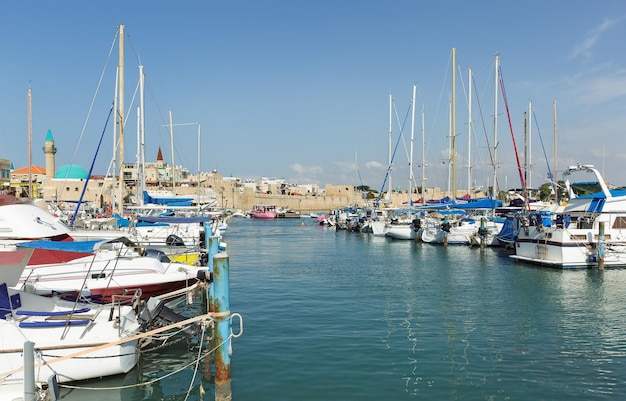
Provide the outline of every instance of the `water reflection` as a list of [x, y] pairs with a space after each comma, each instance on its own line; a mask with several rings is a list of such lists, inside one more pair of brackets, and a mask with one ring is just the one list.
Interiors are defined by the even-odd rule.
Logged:
[[185, 368], [188, 364], [193, 362], [197, 356], [197, 348], [191, 344], [178, 344], [155, 352], [143, 354], [139, 364], [127, 374], [76, 383], [71, 386], [62, 386], [60, 399], [64, 401], [82, 401], [95, 398], [99, 401], [151, 401], [167, 399], [171, 401], [211, 399], [209, 394], [202, 397], [203, 392], [209, 393], [213, 391], [213, 386], [210, 381], [204, 378], [204, 365], [202, 360], [199, 365], [199, 371], [195, 372], [195, 364]]

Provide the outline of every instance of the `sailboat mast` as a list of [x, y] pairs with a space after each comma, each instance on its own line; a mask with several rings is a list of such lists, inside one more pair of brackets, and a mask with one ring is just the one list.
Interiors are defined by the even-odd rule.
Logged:
[[357, 196], [359, 184], [358, 175], [358, 153], [359, 152], [355, 151], [355, 189], [354, 193], [355, 199], [355, 207], [358, 206], [358, 194]]
[[528, 175], [526, 182], [529, 189], [532, 189], [532, 150], [532, 102], [533, 101], [529, 100], [528, 113], [528, 166], [529, 170]]
[[494, 97], [494, 133], [493, 166], [493, 176], [492, 193], [493, 197], [497, 199], [498, 190], [497, 177], [497, 154], [498, 140], [497, 136], [498, 104], [499, 74], [499, 55], [496, 53], [495, 58]]
[[409, 195], [408, 201], [408, 205], [411, 206], [412, 204], [412, 192], [413, 172], [412, 168], [413, 160], [414, 135], [415, 117], [415, 111], [416, 89], [416, 85], [413, 85], [412, 106], [412, 111], [411, 134], [410, 148], [409, 169], [409, 176], [408, 197]]
[[28, 96], [28, 173], [29, 181], [28, 194], [29, 198], [33, 198], [32, 189], [32, 89], [29, 83]]
[[115, 115], [114, 119], [116, 122], [113, 126], [113, 149], [112, 153], [113, 157], [112, 163], [113, 179], [113, 187], [111, 192], [112, 201], [111, 210], [114, 211], [116, 206], [115, 203], [116, 196], [115, 192], [117, 187], [119, 184], [119, 177], [117, 174], [118, 169], [117, 168], [118, 163], [117, 160], [117, 130], [118, 112], [117, 114], [118, 106], [118, 96], [119, 74], [119, 65], [116, 69], [116, 75], [113, 108], [114, 106]]
[[[528, 113], [524, 112], [523, 118], [524, 130], [524, 182], [527, 183], [528, 181], [528, 172], [529, 174], [528, 167]], [[528, 199], [528, 188], [526, 184], [523, 189], [523, 195], [525, 200]]]
[[452, 156], [452, 161], [451, 165], [452, 171], [452, 198], [456, 200], [456, 191], [457, 187], [456, 176], [456, 49], [452, 47], [452, 99], [451, 122], [451, 132], [452, 150], [451, 148]]
[[554, 126], [553, 130], [554, 132], [553, 136], [554, 140], [553, 146], [554, 150], [554, 168], [553, 179], [555, 190], [555, 199], [558, 206], [559, 202], [558, 190], [557, 159], [557, 122], [556, 118], [557, 114], [557, 102], [553, 100], [553, 114]]
[[119, 92], [118, 103], [119, 133], [119, 188], [118, 207], [118, 211], [121, 215], [123, 211], [123, 192], [124, 182], [123, 177], [124, 155], [124, 133], [125, 117], [124, 112], [125, 108], [124, 101], [124, 24], [120, 25], [119, 53], [118, 78]]
[[389, 119], [388, 142], [388, 167], [389, 171], [388, 178], [388, 183], [387, 200], [391, 203], [391, 194], [393, 190], [392, 181], [391, 167], [392, 159], [392, 128], [393, 122], [392, 113], [392, 106], [393, 102], [392, 98], [392, 94], [390, 92], [389, 97]]
[[472, 182], [471, 184], [471, 156], [472, 134], [472, 71], [471, 66], [468, 70], [468, 150], [467, 173], [467, 193], [471, 195]]
[[144, 79], [143, 66], [139, 65], [140, 81], [140, 104], [138, 116], [138, 159], [138, 184], [137, 197], [140, 205], [143, 205], [143, 193], [146, 189], [145, 178], [145, 130], [144, 85]]
[[143, 194], [142, 187], [141, 158], [141, 106], [137, 106], [136, 125], [137, 132], [136, 143], [137, 148], [136, 159], [136, 167], [137, 171], [136, 186], [136, 193], [137, 201], [139, 205], [143, 205], [143, 200], [139, 198], [143, 198], [139, 194]]
[[[199, 122], [198, 124], [197, 141], [198, 150], [197, 157], [198, 171], [197, 169], [198, 175], [198, 179], [197, 184], [198, 188], [197, 201], [198, 211], [201, 208], [200, 201], [201, 192], [200, 187], [201, 181], [200, 164], [201, 158], [200, 160], [201, 144], [201, 126]], [[235, 200], [234, 191], [233, 194], [233, 208], [235, 208]]]
[[448, 114], [448, 130], [449, 128], [448, 137], [448, 151], [447, 168], [447, 184], [446, 191], [450, 196], [451, 192], [451, 175], [452, 157], [451, 153], [452, 145], [451, 140], [452, 142], [452, 133], [451, 128], [452, 124], [451, 122], [452, 118], [451, 117], [452, 113], [451, 110], [452, 108], [451, 101], [449, 101]]
[[174, 153], [173, 132], [172, 113], [173, 112], [169, 111], [170, 132], [170, 136], [171, 158], [171, 171], [172, 175], [171, 179], [172, 185], [172, 193], [175, 194], [175, 179], [174, 158]]
[[426, 204], [425, 203], [425, 181], [426, 183], [425, 172], [426, 165], [425, 156], [425, 140], [424, 117], [425, 116], [424, 109], [424, 105], [422, 105], [421, 131], [422, 135], [422, 159], [421, 182], [421, 191], [422, 205]]

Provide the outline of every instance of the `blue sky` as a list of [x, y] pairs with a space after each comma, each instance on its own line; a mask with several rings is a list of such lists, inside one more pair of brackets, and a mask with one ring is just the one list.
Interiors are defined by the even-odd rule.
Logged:
[[[49, 128], [57, 145], [57, 167], [73, 162], [89, 169], [113, 99], [117, 46], [107, 60], [119, 24], [125, 24], [125, 102], [127, 110], [125, 161], [135, 161], [137, 100], [133, 101], [140, 59], [146, 73], [146, 160], [154, 161], [160, 145], [166, 162], [170, 163], [169, 110], [176, 125], [174, 129], [175, 163], [197, 172], [197, 122], [201, 127], [201, 168], [247, 179], [278, 176], [296, 184], [364, 184], [379, 190], [388, 164], [389, 93], [394, 99], [393, 145], [404, 127], [394, 160], [393, 186], [408, 187], [412, 86], [417, 85], [413, 164], [419, 186], [422, 160], [421, 111], [423, 107], [427, 186], [448, 187], [449, 104], [451, 89], [451, 48], [456, 48], [456, 73], [457, 188], [466, 188], [468, 144], [467, 70], [472, 67], [475, 90], [471, 97], [474, 138], [472, 146], [473, 185], [489, 186], [493, 175], [488, 153], [494, 142], [494, 55], [499, 54], [510, 117], [520, 157], [524, 157], [523, 114], [532, 100], [534, 114], [531, 134], [532, 187], [545, 182], [548, 161], [554, 170], [554, 101], [556, 105], [557, 170], [574, 163], [597, 165], [612, 184], [625, 185], [622, 166], [626, 156], [626, 3], [618, 0], [525, 1], [326, 1], [124, 1], [9, 1], [4, 3], [0, 26], [3, 60], [0, 66], [1, 158], [9, 158], [17, 169], [28, 164], [28, 118], [27, 95], [29, 84], [33, 94], [33, 164], [44, 165], [43, 142]], [[521, 186], [505, 107], [499, 92], [497, 174], [500, 188]], [[105, 174], [112, 158], [112, 129], [110, 123], [92, 173]]]

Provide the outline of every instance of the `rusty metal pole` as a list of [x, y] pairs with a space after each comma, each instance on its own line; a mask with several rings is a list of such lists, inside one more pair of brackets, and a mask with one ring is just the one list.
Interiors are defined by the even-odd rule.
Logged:
[[215, 370], [215, 401], [228, 401], [232, 400], [231, 382], [231, 362], [230, 358], [231, 340], [230, 335], [231, 331], [229, 281], [229, 260], [226, 253], [219, 253], [213, 257], [213, 295], [210, 299], [210, 311], [214, 312], [215, 323], [213, 337], [213, 342]]
[[[210, 236], [211, 232], [211, 226], [205, 224], [205, 248], [207, 251], [207, 266], [210, 273], [213, 274], [213, 257], [219, 253], [219, 238], [215, 236]], [[212, 376], [213, 354], [209, 354], [205, 359], [205, 371], [204, 375], [206, 379], [210, 379]], [[211, 308], [213, 295], [213, 285], [210, 284], [207, 293], [202, 293], [207, 295], [208, 299], [203, 296], [203, 301], [206, 302], [207, 308], [209, 312], [214, 312]], [[210, 351], [212, 344], [208, 339], [212, 337], [212, 333], [208, 333], [207, 337], [207, 351]]]

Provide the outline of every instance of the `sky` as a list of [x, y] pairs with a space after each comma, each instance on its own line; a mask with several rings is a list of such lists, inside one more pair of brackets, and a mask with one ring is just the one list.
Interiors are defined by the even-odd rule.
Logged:
[[[506, 1], [346, 0], [183, 1], [4, 1], [0, 21], [2, 60], [0, 64], [0, 158], [10, 159], [16, 169], [29, 165], [29, 127], [32, 123], [32, 162], [44, 166], [43, 144], [47, 131], [51, 130], [57, 149], [56, 168], [72, 162], [99, 176], [110, 172], [113, 155], [113, 118], [107, 121], [114, 99], [120, 23], [125, 27], [124, 85], [125, 125], [124, 162], [136, 161], [139, 64], [143, 65], [145, 76], [144, 104], [146, 161], [155, 161], [160, 146], [166, 163], [171, 163], [170, 111], [174, 146], [174, 163], [192, 171], [212, 171], [246, 180], [282, 178], [293, 184], [349, 184], [383, 188], [391, 158], [391, 186], [408, 189], [410, 160], [415, 184], [446, 189], [456, 181], [456, 188], [477, 187], [490, 187], [495, 173], [500, 188], [520, 188], [518, 164], [530, 166], [526, 184], [536, 188], [547, 181], [548, 169], [559, 172], [574, 163], [596, 165], [610, 184], [626, 185], [623, 164], [626, 158], [626, 2], [619, 0]], [[450, 158], [452, 104], [455, 110], [456, 158]], [[495, 57], [499, 58], [503, 92], [495, 80]], [[457, 94], [452, 102], [452, 70]], [[416, 89], [415, 114], [412, 107], [413, 85]], [[28, 88], [32, 91], [32, 109], [28, 105]], [[524, 112], [532, 117], [525, 130]], [[393, 100], [390, 138], [390, 94]], [[470, 67], [473, 85], [468, 89]], [[454, 47], [456, 67], [451, 66]]]

